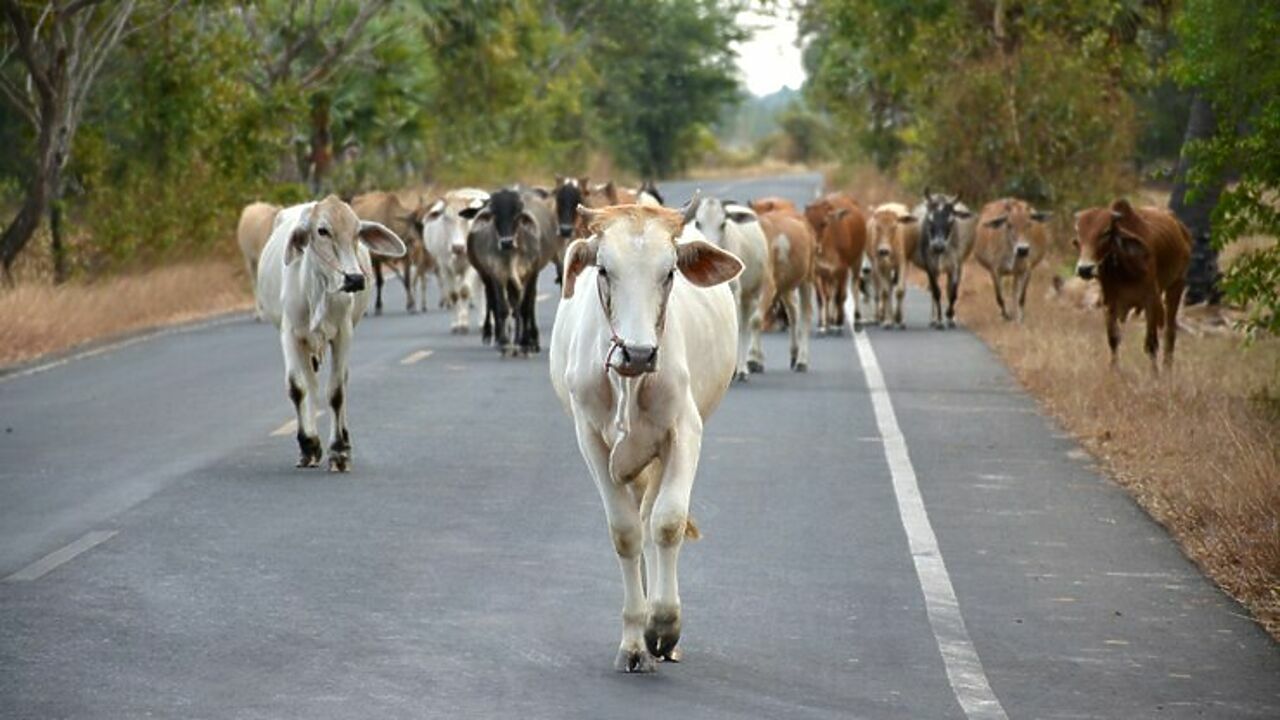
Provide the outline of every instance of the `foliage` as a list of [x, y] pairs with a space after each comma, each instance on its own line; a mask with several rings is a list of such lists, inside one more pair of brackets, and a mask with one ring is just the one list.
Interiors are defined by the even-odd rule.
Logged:
[[[1183, 84], [1200, 90], [1210, 100], [1219, 123], [1216, 136], [1187, 149], [1193, 161], [1189, 175], [1193, 186], [1207, 187], [1229, 174], [1236, 181], [1225, 189], [1214, 212], [1214, 239], [1219, 247], [1248, 234], [1280, 236], [1280, 47], [1275, 40], [1280, 31], [1280, 6], [1270, 2], [1256, 5], [1207, 0], [1188, 0], [1176, 27], [1183, 46], [1173, 70]], [[1237, 261], [1223, 279], [1222, 286], [1227, 298], [1237, 303], [1254, 305], [1248, 325], [1280, 334], [1280, 250], [1273, 248], [1247, 254]]]

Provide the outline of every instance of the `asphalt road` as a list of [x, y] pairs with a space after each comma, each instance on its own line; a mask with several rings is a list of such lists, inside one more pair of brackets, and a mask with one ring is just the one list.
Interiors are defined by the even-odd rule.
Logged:
[[[1035, 405], [972, 334], [927, 330], [924, 297], [911, 291], [906, 331], [869, 331], [861, 355], [850, 337], [815, 339], [810, 373], [787, 373], [784, 335], [766, 337], [767, 373], [733, 389], [708, 427], [692, 506], [706, 537], [686, 547], [681, 560], [685, 661], [641, 678], [611, 671], [620, 629], [621, 587], [602, 509], [546, 375], [546, 358], [503, 360], [473, 337], [450, 336], [444, 311], [409, 317], [393, 294], [385, 317], [366, 319], [356, 334], [349, 400], [356, 469], [349, 476], [294, 469], [295, 442], [275, 432], [291, 417], [274, 330], [241, 318], [158, 337], [0, 381], [0, 717], [8, 718], [1153, 718], [1280, 718], [1280, 651], [1235, 605], [1207, 582], [1168, 539]], [[799, 176], [701, 184], [705, 192], [743, 199], [768, 193], [809, 200], [820, 178]], [[544, 281], [543, 328], [550, 333], [556, 287]], [[692, 188], [675, 182], [662, 188], [678, 203]], [[862, 369], [870, 354], [884, 381]]]

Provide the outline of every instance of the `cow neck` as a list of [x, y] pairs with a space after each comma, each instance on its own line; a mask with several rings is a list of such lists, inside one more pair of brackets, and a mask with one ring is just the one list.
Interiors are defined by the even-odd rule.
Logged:
[[610, 332], [610, 346], [604, 358], [603, 373], [608, 377], [611, 360], [615, 352], [622, 347], [623, 342], [614, 325], [603, 291], [603, 283], [597, 270], [596, 286], [598, 301]]

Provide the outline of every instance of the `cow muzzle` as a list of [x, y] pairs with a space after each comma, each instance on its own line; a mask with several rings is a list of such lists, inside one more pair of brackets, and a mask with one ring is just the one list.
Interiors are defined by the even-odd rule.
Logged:
[[890, 248], [886, 246], [879, 246], [877, 249], [877, 255], [882, 258], [888, 258], [891, 252]]
[[1096, 266], [1092, 263], [1088, 263], [1078, 262], [1076, 268], [1076, 273], [1081, 279], [1090, 280], [1095, 276]]
[[498, 242], [498, 248], [504, 251], [514, 249], [517, 245], [517, 241], [515, 236], [506, 236], [504, 237], [499, 237]]
[[573, 233], [573, 225], [569, 224], [563, 224], [563, 223], [559, 225], [559, 234], [561, 238], [567, 239], [571, 237]]
[[1025, 243], [1019, 243], [1015, 245], [1014, 252], [1016, 258], [1024, 258], [1028, 256], [1030, 252], [1030, 246]]
[[634, 377], [655, 371], [657, 366], [658, 348], [655, 346], [620, 343], [610, 359], [610, 366], [620, 375], [627, 377]]
[[937, 255], [943, 254], [947, 248], [947, 243], [945, 239], [932, 239], [929, 244], [929, 249], [932, 254]]
[[366, 288], [366, 279], [364, 275], [360, 273], [344, 273], [341, 289], [342, 292], [353, 293], [364, 291]]

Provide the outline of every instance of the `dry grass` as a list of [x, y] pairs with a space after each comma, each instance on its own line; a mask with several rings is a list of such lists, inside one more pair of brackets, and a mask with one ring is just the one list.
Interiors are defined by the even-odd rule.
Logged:
[[186, 321], [226, 311], [252, 308], [252, 292], [242, 267], [236, 262], [211, 260], [168, 267], [133, 275], [115, 277], [95, 283], [71, 283], [54, 287], [46, 281], [20, 281], [13, 289], [0, 289], [0, 366], [28, 360], [47, 353], [61, 351], [88, 341], [156, 326]]
[[1041, 271], [1028, 293], [1026, 325], [1022, 326], [1000, 320], [987, 274], [973, 266], [966, 275], [958, 310], [962, 322], [988, 343], [1051, 414], [1093, 454], [1110, 475], [1179, 541], [1185, 553], [1227, 592], [1251, 609], [1258, 621], [1280, 640], [1280, 440], [1280, 338], [1263, 339], [1246, 349], [1234, 335], [1179, 333], [1173, 374], [1153, 379], [1141, 347], [1144, 328], [1140, 320], [1125, 324], [1119, 374], [1109, 370], [1102, 312], [1077, 310], [1045, 297], [1051, 275]]

